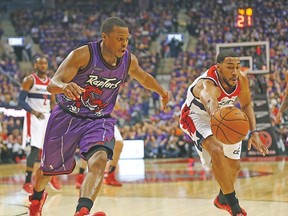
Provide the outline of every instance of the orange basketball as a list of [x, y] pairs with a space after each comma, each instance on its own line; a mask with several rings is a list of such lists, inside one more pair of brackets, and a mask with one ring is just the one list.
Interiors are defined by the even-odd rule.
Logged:
[[234, 144], [243, 140], [246, 136], [249, 130], [249, 122], [247, 117], [246, 114], [239, 109], [235, 107], [231, 106], [229, 106], [218, 109], [211, 118], [210, 124], [213, 135], [221, 142], [225, 144]]

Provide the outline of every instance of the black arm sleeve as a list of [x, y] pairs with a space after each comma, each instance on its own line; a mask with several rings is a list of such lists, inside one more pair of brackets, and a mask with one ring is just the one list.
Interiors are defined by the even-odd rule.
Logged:
[[21, 90], [19, 95], [19, 99], [18, 103], [22, 108], [28, 112], [32, 112], [32, 108], [30, 106], [26, 101], [26, 100], [28, 93], [27, 91]]

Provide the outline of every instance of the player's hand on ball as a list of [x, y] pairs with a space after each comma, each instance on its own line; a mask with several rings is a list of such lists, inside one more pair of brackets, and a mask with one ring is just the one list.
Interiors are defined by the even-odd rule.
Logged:
[[246, 136], [249, 130], [249, 122], [248, 118], [244, 112], [237, 108], [232, 106], [227, 106], [219, 109], [216, 109], [211, 116], [210, 124], [213, 135], [221, 142], [225, 144], [234, 144], [239, 142], [243, 140]]
[[73, 100], [77, 100], [75, 99], [80, 98], [81, 94], [86, 91], [86, 90], [82, 88], [75, 83], [74, 82], [70, 82], [70, 83], [65, 84], [62, 89], [64, 94], [65, 94], [65, 96]]
[[260, 133], [256, 132], [252, 134], [248, 141], [248, 150], [251, 150], [252, 145], [257, 151], [261, 152], [264, 157], [268, 152], [268, 149], [266, 145], [264, 145], [259, 136], [259, 134]]
[[165, 112], [167, 109], [167, 105], [171, 98], [171, 96], [170, 92], [167, 91], [167, 95], [165, 97], [161, 97], [162, 110], [163, 109]]

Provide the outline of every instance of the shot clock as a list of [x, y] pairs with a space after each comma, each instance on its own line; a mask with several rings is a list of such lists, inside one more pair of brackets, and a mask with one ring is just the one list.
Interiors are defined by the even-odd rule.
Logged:
[[235, 21], [235, 25], [238, 29], [239, 28], [253, 27], [253, 9], [251, 8], [238, 8], [236, 14]]

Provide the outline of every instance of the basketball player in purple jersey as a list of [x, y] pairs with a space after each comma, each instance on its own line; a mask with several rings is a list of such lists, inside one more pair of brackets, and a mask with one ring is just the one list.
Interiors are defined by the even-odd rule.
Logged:
[[[114, 127], [116, 120], [110, 115], [113, 110], [117, 97], [120, 85], [126, 80], [128, 75], [134, 78], [144, 87], [158, 93], [162, 98], [163, 109], [166, 110], [166, 106], [169, 101], [170, 97], [169, 93], [150, 75], [142, 70], [138, 63], [137, 58], [127, 50], [129, 35], [128, 25], [118, 17], [111, 17], [104, 21], [101, 28], [102, 40], [97, 42], [92, 42], [72, 51], [59, 67], [51, 81], [48, 87], [48, 91], [54, 94], [62, 94], [59, 103], [52, 112], [47, 126], [40, 169], [37, 172], [33, 193], [29, 198], [31, 203], [29, 209], [29, 215], [38, 216], [42, 214], [42, 208], [47, 197], [46, 186], [52, 175], [70, 174], [75, 166], [74, 154], [77, 147], [79, 147], [82, 158], [86, 160], [88, 165], [88, 171], [80, 191], [80, 195], [74, 216], [79, 216], [90, 215], [90, 211], [101, 187], [102, 181], [107, 160], [112, 158], [114, 145]], [[98, 212], [93, 214], [93, 216], [105, 216], [105, 212]]]
[[[115, 174], [116, 167], [120, 158], [121, 153], [123, 148], [124, 142], [123, 138], [117, 126], [115, 124], [114, 129], [114, 135], [115, 143], [113, 151], [113, 158], [107, 163], [104, 175], [103, 183], [108, 185], [115, 186], [122, 186], [122, 183], [116, 179]], [[80, 189], [84, 180], [85, 174], [84, 175], [87, 165], [86, 161], [82, 158], [79, 163], [79, 172], [76, 176], [76, 189]], [[114, 111], [119, 110], [120, 106], [119, 99], [117, 99], [114, 107]], [[113, 117], [113, 112], [112, 115]]]
[[219, 208], [226, 210], [233, 216], [245, 216], [248, 214], [240, 206], [235, 194], [234, 185], [240, 169], [240, 158], [242, 143], [240, 142], [232, 145], [225, 145], [216, 139], [211, 130], [210, 121], [211, 117], [216, 110], [224, 106], [233, 106], [237, 98], [240, 103], [242, 111], [246, 114], [249, 120], [250, 128], [250, 133], [248, 143], [248, 150], [250, 150], [251, 145], [264, 155], [268, 152], [267, 148], [261, 141], [256, 126], [255, 116], [251, 102], [250, 92], [248, 79], [244, 73], [240, 71], [240, 59], [238, 54], [232, 50], [224, 50], [217, 55], [217, 64], [211, 67], [194, 81], [188, 88], [186, 100], [181, 109], [180, 125], [184, 132], [188, 134], [194, 142], [197, 151], [200, 157], [202, 164], [207, 165], [212, 163], [212, 172], [221, 189], [219, 194], [214, 201], [214, 205]]

